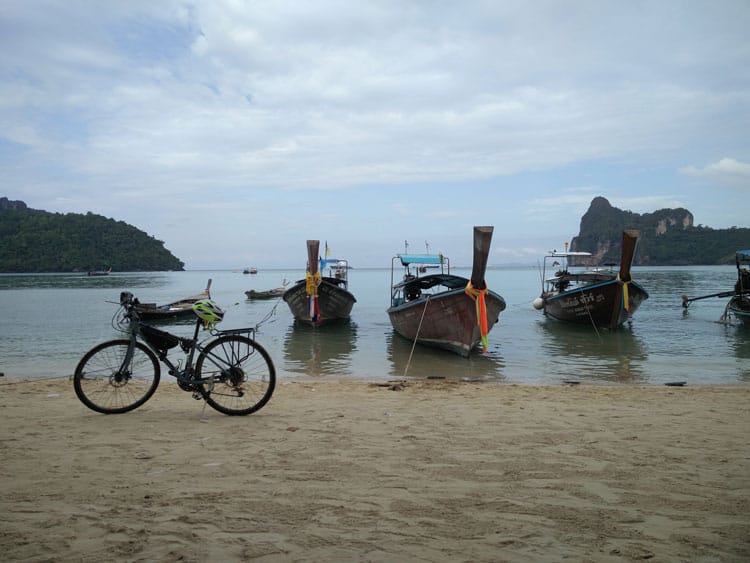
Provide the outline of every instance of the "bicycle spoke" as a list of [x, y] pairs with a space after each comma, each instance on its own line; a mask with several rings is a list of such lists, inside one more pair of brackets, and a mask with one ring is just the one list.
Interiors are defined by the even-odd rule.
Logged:
[[77, 367], [74, 376], [74, 388], [80, 400], [89, 408], [106, 414], [127, 412], [139, 406], [151, 397], [159, 381], [159, 367], [153, 354], [144, 346], [139, 343], [134, 347], [132, 359], [128, 365], [123, 366], [130, 344], [125, 340], [105, 342], [86, 354]]
[[226, 414], [239, 415], [249, 414], [259, 409], [267, 403], [275, 387], [275, 369], [271, 360], [266, 351], [252, 339], [239, 335], [224, 335], [209, 343], [200, 355], [196, 365], [196, 370], [200, 379], [205, 381], [201, 385], [203, 396], [212, 407]]

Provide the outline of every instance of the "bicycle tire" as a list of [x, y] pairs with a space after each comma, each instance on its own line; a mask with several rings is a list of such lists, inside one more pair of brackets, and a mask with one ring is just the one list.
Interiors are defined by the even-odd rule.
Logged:
[[196, 375], [199, 381], [196, 386], [203, 397], [212, 408], [227, 415], [248, 415], [262, 408], [270, 399], [275, 388], [275, 367], [271, 358], [267, 351], [253, 339], [240, 335], [223, 335], [209, 343], [200, 353], [196, 363]]
[[100, 343], [85, 354], [76, 367], [73, 378], [75, 392], [80, 401], [89, 408], [102, 414], [118, 414], [130, 411], [144, 404], [155, 392], [160, 380], [160, 367], [157, 359], [153, 352], [141, 342], [136, 342], [132, 362], [127, 374], [119, 373], [124, 358], [130, 345], [130, 340], [121, 339]]

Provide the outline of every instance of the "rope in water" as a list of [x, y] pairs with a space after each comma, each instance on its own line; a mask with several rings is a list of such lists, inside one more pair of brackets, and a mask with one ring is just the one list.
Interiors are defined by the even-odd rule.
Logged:
[[428, 295], [426, 299], [418, 327], [413, 343], [407, 363], [405, 367], [404, 374], [406, 378], [408, 370], [410, 366], [415, 347], [417, 342], [419, 333], [420, 333], [422, 324], [426, 310], [430, 300], [430, 295]]
[[278, 297], [274, 305], [271, 309], [255, 326], [255, 330], [258, 331], [261, 326], [266, 323], [270, 321], [271, 317], [275, 316], [276, 310], [282, 300], [282, 297]]
[[588, 304], [584, 299], [584, 306], [597, 336], [599, 341], [601, 342], [602, 341], [601, 336], [596, 325], [590, 310], [588, 306]]

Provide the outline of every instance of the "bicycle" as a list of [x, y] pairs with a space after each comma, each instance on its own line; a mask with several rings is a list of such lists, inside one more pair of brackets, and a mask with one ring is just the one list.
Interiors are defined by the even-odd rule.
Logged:
[[[136, 310], [139, 303], [132, 293], [125, 291], [120, 294], [120, 307], [113, 317], [113, 327], [128, 334], [127, 338], [116, 339], [100, 343], [87, 352], [78, 363], [73, 376], [74, 389], [79, 400], [90, 409], [105, 414], [118, 414], [134, 410], [148, 401], [155, 392], [161, 377], [160, 360], [168, 369], [168, 373], [176, 378], [178, 386], [198, 400], [203, 399], [214, 409], [228, 415], [248, 415], [262, 408], [270, 399], [275, 387], [275, 367], [269, 354], [254, 338], [255, 328], [216, 330], [212, 323], [207, 323], [196, 314], [195, 330], [192, 338], [180, 337], [142, 322]], [[179, 346], [186, 357], [173, 362], [168, 356], [168, 351]], [[212, 335], [199, 341], [198, 335], [202, 326]]]

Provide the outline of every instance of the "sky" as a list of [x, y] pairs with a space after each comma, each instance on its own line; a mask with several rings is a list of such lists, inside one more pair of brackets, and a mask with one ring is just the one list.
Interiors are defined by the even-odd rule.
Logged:
[[536, 263], [542, 255], [578, 234], [580, 220], [594, 197], [603, 195], [616, 207], [642, 213], [670, 207], [687, 207], [697, 223], [714, 228], [750, 227], [750, 4], [747, 0], [683, 1], [536, 0], [532, 1], [275, 0], [112, 0], [0, 0], [0, 195], [52, 213], [95, 213], [131, 224], [159, 240], [190, 269], [305, 267], [307, 239], [317, 239], [355, 267], [387, 267], [398, 252], [444, 252], [454, 265], [470, 264], [473, 225], [495, 226], [489, 265]]

